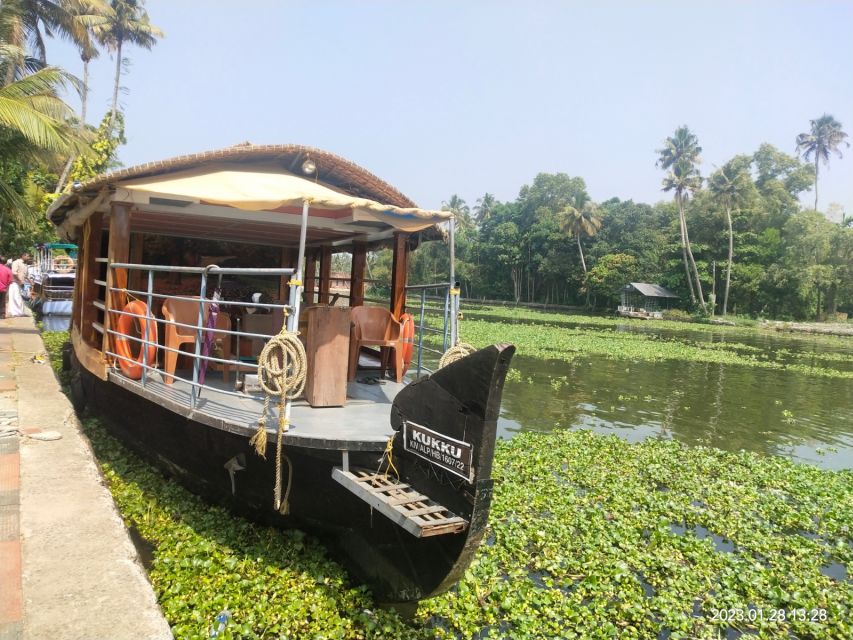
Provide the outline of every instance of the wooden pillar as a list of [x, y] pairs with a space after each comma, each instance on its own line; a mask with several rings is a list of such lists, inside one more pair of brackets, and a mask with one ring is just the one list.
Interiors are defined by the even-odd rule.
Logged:
[[366, 267], [366, 263], [367, 247], [366, 243], [358, 242], [353, 244], [350, 283], [350, 292], [349, 307], [360, 306], [364, 304], [364, 279]]
[[[129, 257], [130, 231], [130, 205], [125, 203], [114, 203], [111, 206], [109, 233], [109, 241], [107, 254], [108, 264], [127, 262]], [[111, 287], [125, 287], [127, 280], [126, 270], [108, 269], [106, 281], [107, 285], [106, 308], [104, 322], [104, 330], [103, 351], [109, 350], [110, 341], [109, 330], [117, 322], [117, 318], [111, 318], [110, 309], [124, 307], [123, 303], [126, 296], [122, 294], [108, 293]]]
[[315, 302], [314, 291], [316, 287], [316, 274], [317, 256], [315, 250], [306, 250], [306, 257], [305, 274], [303, 278], [304, 284], [304, 305], [312, 304]]
[[330, 299], [331, 270], [332, 254], [332, 248], [329, 246], [324, 246], [321, 248], [320, 261], [320, 288], [318, 302], [321, 304], [328, 304]]
[[407, 281], [408, 253], [408, 233], [398, 232], [394, 234], [393, 249], [392, 275], [391, 280], [391, 294], [390, 309], [395, 319], [399, 319], [405, 311], [406, 301], [406, 293], [405, 288]]
[[[103, 254], [102, 242], [103, 214], [95, 211], [86, 221], [83, 228], [82, 259], [78, 259], [78, 270], [75, 285], [80, 287], [80, 293], [76, 296], [77, 306], [75, 317], [79, 312], [79, 323], [78, 328], [83, 339], [88, 345], [95, 346], [100, 342], [100, 334], [96, 334], [93, 323], [97, 321], [98, 310], [92, 303], [98, 296], [99, 285], [95, 284], [95, 280], [99, 278], [99, 269], [96, 259]], [[79, 268], [82, 262], [82, 270]]]
[[[285, 268], [291, 267], [295, 269], [297, 268], [296, 262], [298, 258], [298, 250], [291, 247], [285, 247], [281, 248], [280, 267]], [[279, 289], [278, 298], [280, 303], [287, 304], [290, 298], [290, 288], [288, 283], [292, 276], [281, 276], [279, 284]]]

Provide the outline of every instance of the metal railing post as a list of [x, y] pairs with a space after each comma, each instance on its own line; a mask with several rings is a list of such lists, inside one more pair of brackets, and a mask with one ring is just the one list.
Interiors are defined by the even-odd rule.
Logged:
[[201, 275], [200, 292], [199, 309], [193, 366], [193, 382], [191, 392], [191, 408], [195, 409], [198, 398], [198, 383], [200, 363], [200, 356], [202, 340], [202, 328], [204, 320], [204, 308], [206, 301], [207, 271], [203, 271]]
[[444, 351], [448, 350], [449, 328], [449, 313], [451, 301], [451, 296], [448, 288], [445, 298], [444, 317], [444, 327], [443, 350]]
[[416, 376], [419, 378], [421, 374], [422, 366], [422, 357], [424, 333], [425, 309], [426, 289], [421, 289], [421, 296], [420, 312], [419, 325], [418, 355], [417, 362], [417, 372]]
[[[150, 318], [145, 318], [145, 327], [142, 346], [143, 352], [143, 364], [141, 384], [145, 387], [148, 371], [148, 359], [147, 354], [150, 343], [148, 340]], [[147, 301], [146, 301], [149, 317], [153, 319], [153, 313], [151, 312], [152, 304], [153, 282], [153, 270], [148, 270]]]

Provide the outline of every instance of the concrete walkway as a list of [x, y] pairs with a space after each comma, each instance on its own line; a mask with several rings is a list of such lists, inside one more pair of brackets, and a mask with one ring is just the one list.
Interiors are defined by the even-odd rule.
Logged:
[[[143, 639], [149, 640], [172, 637], [134, 547], [99, 472], [92, 453], [68, 399], [62, 394], [49, 363], [33, 362], [33, 356], [45, 351], [32, 317], [0, 320], [0, 435], [0, 472], [0, 640]], [[27, 435], [37, 436], [39, 432], [60, 432], [61, 439], [43, 442]], [[16, 429], [25, 435], [8, 435], [8, 429]]]

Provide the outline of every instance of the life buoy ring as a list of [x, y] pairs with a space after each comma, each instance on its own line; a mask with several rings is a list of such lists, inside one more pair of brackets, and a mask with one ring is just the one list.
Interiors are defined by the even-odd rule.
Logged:
[[71, 272], [75, 269], [76, 263], [69, 255], [59, 255], [53, 259], [53, 268], [55, 272], [62, 274], [66, 274]]
[[[144, 359], [149, 366], [154, 366], [157, 344], [157, 328], [155, 319], [150, 316], [147, 305], [139, 300], [132, 300], [124, 308], [116, 323], [117, 336], [115, 342], [115, 347], [120, 367], [124, 375], [134, 380], [141, 379], [144, 368], [142, 364]], [[131, 337], [141, 339], [144, 334], [148, 337], [144, 338], [149, 342], [146, 349], [142, 343], [127, 338]], [[138, 355], [133, 353], [134, 347], [138, 347]]]
[[403, 375], [407, 372], [412, 358], [413, 352], [415, 328], [414, 318], [411, 314], [405, 313], [400, 317], [401, 331], [401, 339], [403, 343], [402, 351], [403, 365]]

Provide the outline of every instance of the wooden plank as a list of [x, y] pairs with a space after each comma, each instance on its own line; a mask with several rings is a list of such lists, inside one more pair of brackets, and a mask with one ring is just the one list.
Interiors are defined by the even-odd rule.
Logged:
[[409, 484], [393, 483], [393, 481], [389, 481], [389, 477], [393, 477], [383, 473], [376, 473], [372, 474], [367, 473], [356, 478], [358, 482], [362, 482], [378, 480], [384, 481], [388, 489], [398, 488], [399, 489], [409, 488]]
[[413, 493], [407, 496], [396, 499], [389, 500], [387, 504], [391, 506], [400, 506], [411, 503], [421, 501], [428, 499], [427, 496], [417, 493]]
[[[382, 495], [387, 487], [371, 490], [368, 484], [376, 475], [356, 469], [356, 473], [343, 471], [340, 467], [332, 470], [333, 478], [372, 507], [417, 537], [425, 537], [461, 532], [468, 526], [468, 521], [451, 513], [447, 508], [436, 504], [425, 504], [432, 501], [409, 488], [403, 491], [408, 496], [395, 500]], [[395, 503], [402, 499], [422, 505], [416, 509], [408, 511]]]
[[466, 522], [459, 524], [452, 524], [439, 527], [432, 527], [423, 529], [420, 537], [430, 537], [439, 535], [459, 533], [465, 530], [467, 526]]
[[346, 403], [347, 383], [347, 371], [350, 335], [350, 309], [345, 307], [332, 307], [318, 306], [305, 309], [306, 331], [307, 377], [305, 388], [305, 398], [312, 407], [323, 407], [342, 406]]
[[410, 516], [408, 513], [407, 515], [425, 526], [444, 526], [450, 524], [464, 523], [463, 519], [457, 516], [427, 520], [420, 516]]
[[405, 514], [409, 517], [418, 516], [426, 514], [437, 513], [444, 511], [446, 511], [446, 508], [440, 505], [434, 505], [432, 506], [419, 508], [405, 511]]
[[378, 486], [375, 490], [378, 492], [388, 492], [393, 491], [402, 492], [407, 490], [411, 490], [410, 485], [402, 483], [401, 484], [393, 485]]

